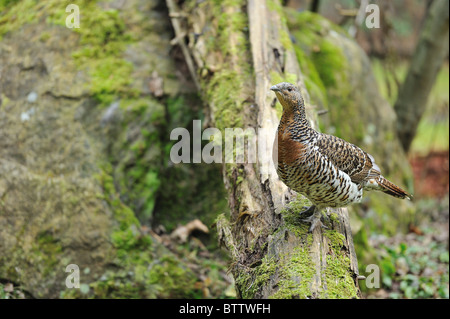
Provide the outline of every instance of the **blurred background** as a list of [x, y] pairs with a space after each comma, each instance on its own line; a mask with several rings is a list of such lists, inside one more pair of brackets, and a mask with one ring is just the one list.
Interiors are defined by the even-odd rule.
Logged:
[[[228, 272], [229, 256], [219, 246], [215, 226], [217, 216], [229, 212], [221, 165], [199, 164], [173, 164], [170, 160], [170, 132], [177, 127], [192, 129], [193, 119], [208, 120], [203, 99], [190, 76], [181, 48], [173, 41], [174, 33], [165, 0], [60, 1], [0, 0], [0, 298], [236, 298], [233, 280]], [[361, 274], [369, 264], [379, 265], [382, 274], [381, 288], [368, 288], [360, 281], [365, 298], [449, 298], [449, 106], [448, 11], [446, 16], [447, 39], [439, 53], [444, 58], [435, 77], [430, 76], [431, 91], [424, 93], [426, 102], [416, 116], [417, 126], [411, 125], [409, 142], [396, 136], [396, 127], [407, 122], [409, 111], [403, 106], [399, 93], [414, 65], [414, 58], [433, 3], [444, 0], [423, 0], [369, 1], [380, 8], [380, 28], [368, 29], [363, 22], [368, 13], [361, 11], [369, 2], [352, 0], [282, 0], [284, 15], [312, 104], [321, 111], [318, 120], [321, 131], [342, 137], [373, 154], [386, 177], [415, 195], [412, 204], [373, 193], [349, 210]], [[69, 273], [64, 270], [71, 263], [80, 268], [80, 289], [68, 289], [64, 283]], [[80, 11], [80, 28], [66, 28], [66, 5], [76, 3]], [[201, 5], [204, 1], [177, 1], [178, 5], [190, 6]], [[220, 1], [212, 1], [220, 9]]]

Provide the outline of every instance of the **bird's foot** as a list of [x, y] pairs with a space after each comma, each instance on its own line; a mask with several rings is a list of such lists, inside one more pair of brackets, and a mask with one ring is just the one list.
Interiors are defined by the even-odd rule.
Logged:
[[311, 225], [308, 231], [310, 233], [312, 233], [315, 229], [317, 227], [321, 227], [325, 229], [328, 229], [328, 227], [323, 224], [321, 220], [321, 217], [320, 212], [318, 215], [314, 214], [307, 218], [303, 219], [303, 222], [311, 223]]
[[312, 211], [312, 215], [309, 216], [300, 220], [303, 222], [310, 223], [311, 225], [308, 231], [308, 232], [312, 233], [317, 226], [327, 229], [329, 227], [327, 227], [321, 222], [322, 215], [320, 211], [317, 207], [313, 205], [300, 213], [300, 215], [308, 214], [309, 215]]

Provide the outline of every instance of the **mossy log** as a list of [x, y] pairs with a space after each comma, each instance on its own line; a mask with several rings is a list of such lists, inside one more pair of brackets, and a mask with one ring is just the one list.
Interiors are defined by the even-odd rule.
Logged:
[[[308, 233], [308, 226], [298, 221], [298, 213], [307, 200], [291, 192], [267, 167], [246, 162], [242, 164], [228, 163], [223, 164], [223, 178], [229, 195], [230, 215], [219, 215], [216, 223], [220, 241], [229, 251], [232, 257], [231, 270], [235, 280], [238, 297], [246, 298], [359, 298], [360, 294], [357, 280], [358, 268], [349, 222], [347, 210], [329, 210], [328, 230], [316, 228], [312, 234]], [[223, 130], [227, 128], [259, 128], [274, 135], [279, 120], [280, 108], [269, 89], [271, 85], [284, 81], [295, 83], [301, 88], [307, 105], [307, 113], [312, 125], [317, 128], [316, 113], [309, 100], [297, 59], [288, 31], [282, 8], [278, 0], [271, 0], [185, 1], [179, 9], [173, 0], [166, 0], [176, 35], [175, 42], [181, 46], [192, 75], [206, 106], [207, 124]], [[258, 148], [271, 150], [273, 138], [264, 145], [258, 139]]]

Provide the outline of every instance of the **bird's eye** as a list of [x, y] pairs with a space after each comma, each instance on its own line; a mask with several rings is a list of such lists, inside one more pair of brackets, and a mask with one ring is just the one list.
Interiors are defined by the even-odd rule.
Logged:
[[291, 92], [292, 90], [291, 86], [290, 88], [289, 86], [288, 91]]

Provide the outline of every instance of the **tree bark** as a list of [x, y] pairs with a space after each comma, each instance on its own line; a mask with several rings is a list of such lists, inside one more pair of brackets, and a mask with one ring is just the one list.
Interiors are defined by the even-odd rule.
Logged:
[[404, 150], [408, 151], [416, 133], [417, 127], [426, 107], [428, 97], [443, 62], [448, 53], [449, 37], [449, 1], [445, 0], [434, 0], [429, 10], [428, 15], [423, 26], [417, 46], [406, 78], [400, 89], [394, 108], [398, 118], [397, 125], [397, 131]]
[[[220, 240], [230, 253], [232, 260], [230, 269], [234, 277], [238, 296], [242, 298], [342, 298], [361, 297], [357, 281], [358, 267], [348, 217], [347, 210], [330, 210], [329, 230], [315, 229], [311, 235], [307, 231], [309, 226], [298, 221], [298, 212], [307, 201], [299, 195], [295, 201], [295, 195], [278, 178], [271, 163], [266, 165], [259, 157], [257, 163], [223, 163], [224, 182], [229, 195], [230, 214], [223, 214], [218, 217], [216, 225]], [[173, 0], [166, 0], [176, 34], [176, 41], [190, 50], [185, 59], [190, 60], [196, 70], [193, 74], [206, 105], [205, 113], [209, 119], [208, 125], [214, 126], [223, 131], [227, 128], [251, 128], [264, 132], [269, 132], [270, 138], [266, 139], [257, 134], [258, 151], [271, 158], [271, 150], [279, 120], [275, 106], [275, 97], [269, 89], [271, 85], [284, 81], [296, 83], [302, 90], [307, 106], [307, 113], [313, 127], [317, 127], [315, 110], [311, 107], [280, 4], [278, 0], [204, 1], [185, 1], [179, 9]]]

